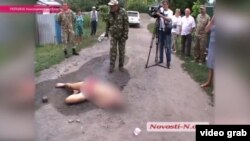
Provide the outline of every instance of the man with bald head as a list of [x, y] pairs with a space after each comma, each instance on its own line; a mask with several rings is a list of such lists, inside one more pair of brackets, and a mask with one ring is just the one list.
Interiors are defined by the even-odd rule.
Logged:
[[183, 16], [181, 22], [182, 20], [181, 33], [181, 38], [182, 36], [181, 43], [181, 53], [183, 57], [184, 55], [190, 57], [191, 55], [191, 46], [192, 38], [192, 34], [196, 25], [195, 22], [194, 18], [190, 15], [191, 11], [189, 8], [186, 8], [185, 11], [185, 16]]

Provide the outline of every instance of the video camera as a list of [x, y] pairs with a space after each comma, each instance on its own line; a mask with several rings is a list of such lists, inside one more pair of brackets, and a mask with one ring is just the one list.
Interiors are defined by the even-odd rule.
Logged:
[[159, 9], [163, 6], [159, 5], [154, 5], [156, 6], [150, 6], [149, 9], [149, 15], [154, 18], [158, 18], [160, 17], [156, 14], [161, 10]]

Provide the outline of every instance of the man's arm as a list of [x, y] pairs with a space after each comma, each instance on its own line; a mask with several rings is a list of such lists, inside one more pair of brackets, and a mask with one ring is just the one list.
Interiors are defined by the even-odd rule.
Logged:
[[98, 23], [99, 12], [96, 11], [96, 20]]
[[161, 14], [158, 12], [157, 15], [165, 20], [170, 21], [171, 21], [171, 17], [166, 17]]
[[206, 27], [205, 30], [207, 33], [210, 31], [211, 27], [214, 23], [214, 15], [211, 20]]
[[124, 13], [123, 25], [124, 29], [124, 37], [127, 41], [128, 37], [129, 27], [128, 15], [126, 11]]
[[108, 37], [110, 25], [109, 20], [109, 14], [106, 22], [106, 24], [105, 37]]
[[196, 24], [194, 18], [192, 18], [192, 26], [191, 33], [195, 30]]

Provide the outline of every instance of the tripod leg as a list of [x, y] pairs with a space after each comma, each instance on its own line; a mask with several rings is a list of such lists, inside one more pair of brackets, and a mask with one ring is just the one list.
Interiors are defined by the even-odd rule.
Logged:
[[145, 68], [148, 68], [148, 64], [151, 52], [153, 44], [155, 38], [155, 34], [153, 34], [150, 46], [149, 54], [148, 55], [147, 62], [145, 66]]
[[156, 64], [158, 61], [159, 56], [158, 58], [159, 50], [159, 38], [157, 38], [156, 43], [156, 49], [155, 62]]

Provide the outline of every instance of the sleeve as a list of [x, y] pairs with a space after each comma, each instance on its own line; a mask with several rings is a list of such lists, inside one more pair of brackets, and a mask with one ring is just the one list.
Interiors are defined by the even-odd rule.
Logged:
[[173, 11], [169, 12], [169, 16], [168, 19], [169, 17], [172, 21], [173, 16], [173, 12], [171, 12]]
[[108, 15], [108, 19], [106, 21], [106, 33], [104, 34], [109, 34], [110, 23], [109, 22], [109, 16], [111, 15]]
[[178, 20], [177, 18], [177, 25], [180, 26], [182, 25], [182, 19], [181, 16]]
[[194, 18], [192, 16], [192, 28], [195, 28], [196, 26], [196, 24]]
[[73, 23], [77, 22], [76, 21], [76, 15], [72, 10], [72, 18], [73, 16], [72, 20], [73, 18]]
[[98, 19], [99, 12], [96, 11], [96, 20], [98, 23], [99, 17]]
[[124, 29], [124, 38], [127, 39], [128, 39], [129, 26], [128, 15], [126, 11], [124, 13], [123, 25]]

